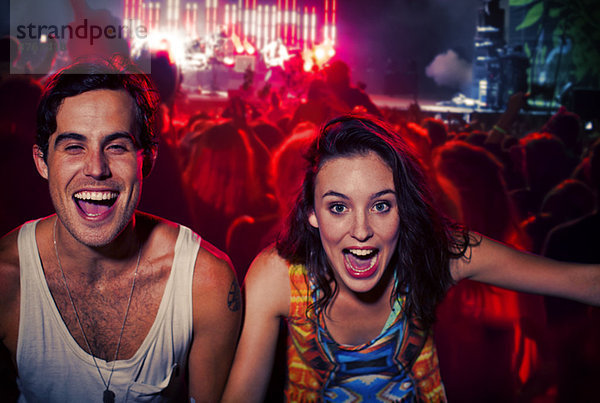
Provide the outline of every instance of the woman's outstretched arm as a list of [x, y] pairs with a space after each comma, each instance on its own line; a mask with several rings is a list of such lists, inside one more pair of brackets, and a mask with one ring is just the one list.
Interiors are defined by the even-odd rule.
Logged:
[[498, 242], [477, 234], [472, 235], [478, 239], [482, 239], [480, 243], [471, 247], [466, 256], [451, 262], [451, 272], [455, 282], [466, 278], [514, 290], [560, 297], [574, 300], [591, 305], [600, 306], [600, 264], [584, 264], [561, 262], [514, 249]]
[[273, 364], [279, 329], [279, 322], [281, 317], [287, 316], [290, 304], [290, 288], [287, 262], [278, 255], [276, 250], [272, 248], [264, 251], [257, 257], [251, 265], [244, 282], [245, 306], [245, 313], [241, 336], [223, 398], [223, 402], [262, 402], [264, 399]]

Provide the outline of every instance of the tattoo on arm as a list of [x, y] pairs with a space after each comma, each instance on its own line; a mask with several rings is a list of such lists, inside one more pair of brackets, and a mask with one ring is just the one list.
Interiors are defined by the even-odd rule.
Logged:
[[241, 302], [240, 291], [237, 281], [233, 280], [230, 289], [228, 293], [228, 302], [227, 300], [228, 307], [231, 311], [235, 312], [239, 310], [241, 306]]

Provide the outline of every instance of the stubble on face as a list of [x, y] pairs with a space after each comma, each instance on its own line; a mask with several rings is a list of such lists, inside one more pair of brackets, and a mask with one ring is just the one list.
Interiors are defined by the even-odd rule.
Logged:
[[[92, 247], [101, 247], [109, 244], [130, 224], [141, 193], [143, 155], [134, 136], [135, 101], [124, 91], [106, 90], [94, 90], [65, 99], [59, 108], [56, 119], [58, 129], [50, 136], [45, 176], [48, 180], [51, 197], [60, 222], [72, 237], [80, 243]], [[40, 173], [44, 176], [43, 167], [36, 161]]]

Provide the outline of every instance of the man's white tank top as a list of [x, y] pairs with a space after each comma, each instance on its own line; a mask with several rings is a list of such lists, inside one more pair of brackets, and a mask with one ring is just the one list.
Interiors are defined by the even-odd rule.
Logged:
[[[78, 345], [69, 332], [59, 313], [45, 279], [35, 237], [36, 220], [22, 225], [18, 237], [21, 288], [18, 342], [16, 356], [18, 372], [17, 382], [21, 393], [18, 402], [101, 402], [105, 388], [92, 357]], [[152, 402], [159, 401], [171, 401], [184, 389], [188, 352], [193, 332], [192, 305], [192, 280], [197, 253], [200, 245], [200, 237], [187, 228], [181, 225], [175, 247], [173, 264], [155, 320], [148, 334], [135, 354], [129, 359], [115, 361], [110, 388], [116, 394], [115, 402], [136, 401]], [[95, 358], [105, 380], [109, 378], [114, 363]]]

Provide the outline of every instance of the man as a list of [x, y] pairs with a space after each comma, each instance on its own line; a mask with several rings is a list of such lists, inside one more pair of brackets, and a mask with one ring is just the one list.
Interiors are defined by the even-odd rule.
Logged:
[[224, 387], [237, 340], [241, 316], [239, 289], [227, 257], [186, 228], [136, 210], [143, 179], [151, 170], [156, 153], [155, 143], [151, 129], [157, 98], [148, 78], [118, 58], [107, 62], [81, 62], [57, 73], [48, 83], [38, 109], [38, 133], [33, 155], [38, 172], [47, 179], [56, 214], [23, 225], [0, 240], [0, 338], [9, 351], [17, 370], [21, 401], [170, 401], [191, 398], [197, 401], [218, 401]]

